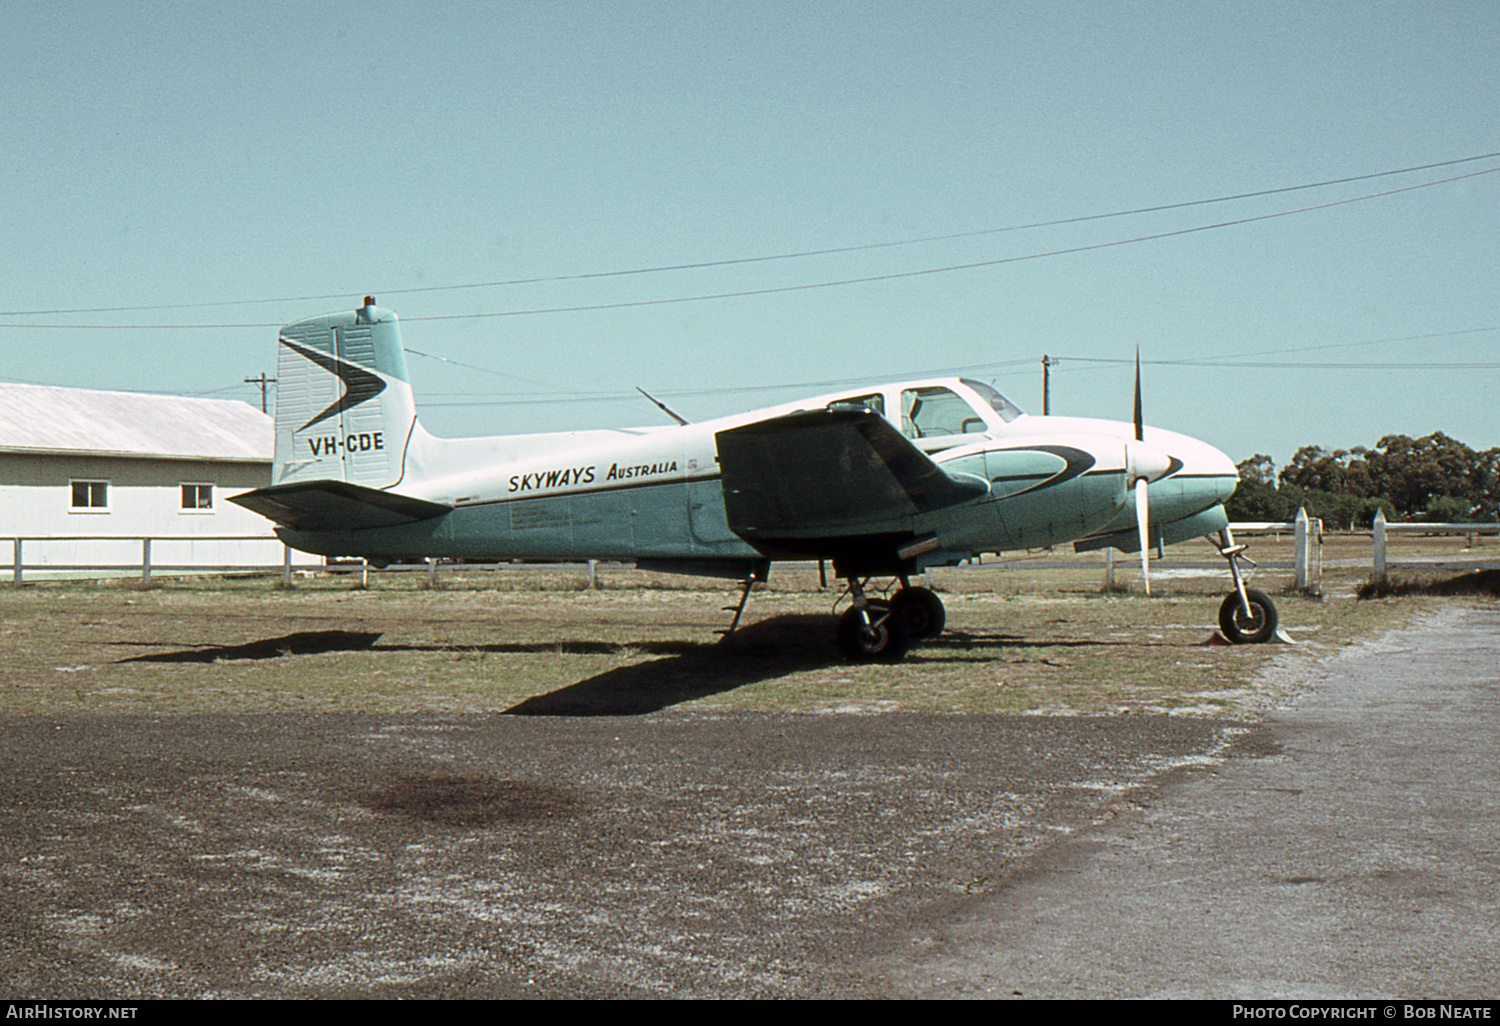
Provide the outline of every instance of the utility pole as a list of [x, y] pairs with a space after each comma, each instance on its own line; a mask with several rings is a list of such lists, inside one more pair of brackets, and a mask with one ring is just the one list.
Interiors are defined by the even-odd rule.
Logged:
[[267, 395], [268, 385], [276, 383], [276, 379], [268, 379], [263, 371], [258, 378], [250, 378], [244, 379], [244, 383], [251, 384], [257, 384], [261, 392], [261, 404], [263, 414], [268, 412]]
[[1050, 415], [1050, 367], [1060, 361], [1044, 354], [1042, 359], [1043, 375], [1043, 416]]

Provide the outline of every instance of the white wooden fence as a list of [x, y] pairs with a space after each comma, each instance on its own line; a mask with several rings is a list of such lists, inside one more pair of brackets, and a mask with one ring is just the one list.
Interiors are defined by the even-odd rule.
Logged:
[[[1305, 588], [1321, 576], [1321, 548], [1323, 529], [1321, 520], [1307, 517], [1305, 509], [1299, 509], [1296, 520], [1287, 523], [1264, 522], [1230, 524], [1231, 531], [1236, 535], [1277, 534], [1294, 533], [1295, 584], [1296, 588]], [[1468, 536], [1470, 548], [1477, 536], [1500, 535], [1500, 523], [1440, 523], [1434, 522], [1388, 523], [1381, 509], [1374, 519], [1372, 534], [1371, 580], [1379, 580], [1388, 573], [1388, 542], [1390, 534]]]
[[1500, 535], [1500, 523], [1404, 523], [1390, 524], [1386, 521], [1383, 510], [1379, 510], [1375, 518], [1372, 533], [1372, 565], [1371, 580], [1379, 580], [1387, 574], [1387, 547], [1388, 537], [1391, 533], [1404, 534], [1421, 534], [1466, 535], [1472, 548], [1475, 537], [1485, 535]]
[[[148, 584], [154, 573], [280, 573], [284, 583], [290, 583], [294, 566], [303, 569], [322, 568], [324, 561], [298, 553], [276, 540], [262, 535], [68, 536], [12, 536], [12, 583], [22, 585], [26, 572], [136, 573]], [[1323, 526], [1321, 519], [1309, 518], [1304, 508], [1299, 510], [1295, 520], [1287, 522], [1242, 522], [1229, 525], [1236, 536], [1292, 533], [1294, 537], [1294, 586], [1299, 589], [1309, 588], [1321, 579]], [[153, 560], [153, 542], [257, 542], [280, 547], [281, 561], [274, 564], [248, 561], [211, 563], [160, 562]], [[1372, 533], [1372, 579], [1379, 579], [1388, 572], [1388, 539], [1391, 534], [1468, 535], [1472, 546], [1475, 536], [1500, 534], [1500, 523], [1387, 523], [1382, 511], [1377, 513]], [[128, 562], [26, 562], [26, 544], [42, 545], [74, 542], [124, 542], [139, 546], [140, 560]], [[438, 567], [435, 560], [422, 564], [389, 568], [407, 570], [425, 569], [431, 577]], [[595, 584], [596, 560], [578, 564], [587, 567], [590, 588]], [[362, 575], [368, 573], [368, 564], [361, 566]]]
[[[67, 535], [12, 537], [12, 582], [17, 585], [24, 583], [26, 572], [51, 573], [139, 573], [143, 582], [149, 583], [153, 573], [268, 573], [280, 571], [284, 581], [290, 582], [294, 561], [293, 550], [273, 537], [262, 535], [158, 535], [154, 536]], [[231, 562], [163, 562], [153, 558], [153, 542], [182, 543], [253, 542], [270, 551], [280, 548], [281, 561], [278, 565], [248, 559]], [[76, 543], [114, 543], [109, 549], [118, 553], [124, 546], [139, 546], [140, 560], [127, 562], [98, 560], [74, 562], [55, 562], [50, 560], [27, 562], [26, 556], [28, 543], [34, 549]], [[322, 566], [322, 559], [312, 563], [304, 562], [314, 557], [301, 556], [299, 562], [305, 567]]]

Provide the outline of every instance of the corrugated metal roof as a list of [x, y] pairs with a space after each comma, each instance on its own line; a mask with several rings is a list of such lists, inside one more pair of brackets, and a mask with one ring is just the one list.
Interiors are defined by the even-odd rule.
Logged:
[[0, 451], [88, 453], [104, 455], [270, 462], [273, 454], [274, 430], [272, 418], [240, 400], [205, 399], [7, 383], [0, 383]]

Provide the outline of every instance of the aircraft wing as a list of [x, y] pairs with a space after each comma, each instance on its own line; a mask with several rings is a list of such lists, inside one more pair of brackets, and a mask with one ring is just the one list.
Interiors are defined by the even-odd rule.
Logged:
[[341, 529], [353, 530], [396, 526], [434, 517], [450, 511], [449, 506], [340, 481], [325, 480], [273, 486], [230, 497], [230, 500], [266, 517], [281, 526], [298, 531]]
[[798, 412], [718, 432], [716, 438], [729, 528], [745, 537], [789, 537], [830, 534], [847, 525], [850, 535], [881, 530], [873, 524], [883, 520], [888, 531], [891, 521], [972, 500], [988, 492], [987, 481], [951, 477], [879, 415], [866, 409], [833, 409]]

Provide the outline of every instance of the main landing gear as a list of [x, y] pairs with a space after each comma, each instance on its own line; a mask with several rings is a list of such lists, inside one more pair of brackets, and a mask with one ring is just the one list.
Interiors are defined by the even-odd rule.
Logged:
[[1219, 611], [1219, 624], [1224, 637], [1234, 644], [1261, 643], [1271, 640], [1275, 636], [1278, 624], [1277, 610], [1271, 600], [1263, 593], [1246, 587], [1240, 574], [1237, 561], [1242, 558], [1254, 566], [1254, 562], [1243, 556], [1246, 546], [1234, 542], [1230, 529], [1226, 526], [1220, 530], [1217, 540], [1210, 538], [1228, 562], [1235, 589], [1225, 599]]
[[902, 659], [913, 644], [935, 639], [942, 631], [946, 618], [945, 608], [936, 594], [927, 588], [911, 586], [905, 576], [898, 578], [902, 587], [889, 599], [867, 597], [865, 590], [866, 579], [848, 577], [848, 591], [854, 604], [839, 617], [836, 629], [836, 639], [841, 653], [852, 662], [896, 662]]

